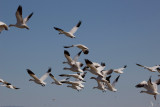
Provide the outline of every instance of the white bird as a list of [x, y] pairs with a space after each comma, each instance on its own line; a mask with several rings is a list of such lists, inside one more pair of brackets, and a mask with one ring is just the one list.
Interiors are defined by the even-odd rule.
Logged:
[[9, 27], [13, 27], [12, 26], [19, 28], [25, 28], [29, 30], [29, 28], [26, 23], [27, 23], [27, 22], [31, 17], [33, 14], [33, 12], [25, 18], [23, 20], [22, 13], [22, 7], [20, 4], [15, 14], [16, 15], [17, 23], [15, 24], [10, 24]]
[[49, 76], [55, 81], [51, 83], [53, 84], [60, 85], [62, 85], [62, 81], [65, 81], [69, 79], [70, 78], [68, 78], [58, 81], [50, 72]]
[[89, 52], [88, 46], [87, 48], [85, 45], [79, 44], [75, 44], [77, 45], [65, 46], [63, 47], [66, 48], [76, 47], [82, 50], [84, 54], [88, 54]]
[[98, 86], [97, 87], [93, 87], [94, 90], [95, 88], [101, 90], [103, 91], [101, 92], [106, 92], [107, 89], [106, 88], [104, 84], [105, 81], [106, 83], [106, 80], [99, 76], [96, 78], [97, 77], [92, 77], [89, 79], [95, 79], [97, 82]]
[[155, 100], [156, 100], [156, 96], [159, 94], [160, 94], [159, 92], [158, 94], [158, 89], [157, 85], [159, 85], [160, 83], [160, 79], [159, 79], [154, 82], [151, 81], [151, 76], [148, 81], [143, 81], [135, 86], [137, 88], [144, 88], [147, 90], [145, 91], [142, 90], [140, 93], [146, 93], [152, 95], [154, 95]]
[[84, 71], [80, 68], [84, 65], [80, 62], [74, 62], [76, 63], [69, 68], [65, 67], [62, 69], [67, 70], [69, 70], [73, 72], [79, 72], [83, 73]]
[[77, 31], [81, 24], [81, 21], [79, 21], [77, 25], [72, 28], [69, 32], [67, 32], [59, 28], [55, 27], [53, 28], [58, 31], [59, 31], [59, 34], [63, 34], [67, 36], [67, 37], [74, 38], [75, 38], [74, 32], [75, 33]]
[[70, 84], [75, 86], [79, 86], [80, 88], [84, 88], [84, 85], [81, 83], [85, 83], [82, 81], [62, 81], [62, 83]]
[[58, 76], [65, 77], [72, 77], [80, 80], [83, 81], [85, 76], [87, 72], [82, 73], [72, 74], [61, 74]]
[[80, 91], [82, 88], [78, 86], [74, 85], [67, 85], [67, 87], [74, 89], [78, 91]]
[[38, 84], [39, 84], [44, 87], [44, 86], [47, 84], [43, 81], [46, 80], [49, 75], [51, 71], [51, 68], [48, 69], [48, 70], [40, 79], [38, 78], [37, 77], [30, 69], [27, 69], [28, 74], [34, 79], [30, 79], [29, 81], [33, 81]]
[[66, 63], [70, 65], [70, 66], [75, 65], [76, 65], [76, 61], [77, 62], [79, 57], [80, 57], [82, 51], [79, 52], [73, 59], [70, 57], [70, 53], [66, 50], [64, 50], [64, 56], [66, 57], [67, 61], [68, 62], [63, 62], [64, 65]]
[[[89, 71], [93, 74], [103, 77], [102, 72], [101, 74], [102, 69], [103, 71], [105, 67], [105, 63], [101, 63], [101, 66], [100, 67], [96, 67], [90, 60], [86, 59], [85, 60], [86, 65], [91, 69], [87, 70], [89, 69], [84, 69], [88, 71]], [[86, 66], [86, 68], [87, 68], [87, 67]]]
[[143, 67], [143, 68], [148, 70], [152, 72], [157, 72], [157, 70], [160, 74], [160, 65], [158, 65], [150, 67], [144, 66], [140, 64], [135, 64], [138, 66]]
[[4, 86], [11, 89], [21, 89], [19, 88], [18, 88], [9, 83], [5, 83], [2, 85], [0, 86]]
[[115, 87], [116, 82], [117, 83], [120, 76], [120, 75], [114, 80], [112, 84], [110, 83], [110, 79], [111, 75], [108, 77], [106, 77], [107, 82], [105, 82], [107, 86], [106, 88], [111, 91], [116, 92], [117, 90]]
[[0, 21], [0, 33], [4, 30], [8, 30], [8, 26], [3, 22]]
[[124, 67], [112, 70], [116, 73], [118, 73], [122, 74], [124, 69], [128, 66], [126, 65], [124, 65]]

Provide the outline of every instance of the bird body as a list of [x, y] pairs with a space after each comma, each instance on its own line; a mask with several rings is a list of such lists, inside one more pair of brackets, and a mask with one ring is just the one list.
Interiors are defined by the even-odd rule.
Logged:
[[47, 83], [43, 81], [49, 76], [49, 75], [51, 71], [51, 68], [49, 68], [47, 72], [39, 79], [30, 69], [27, 69], [28, 74], [34, 79], [30, 79], [29, 81], [33, 81], [38, 84], [39, 84], [44, 87], [46, 84]]
[[88, 46], [87, 48], [85, 45], [79, 44], [75, 44], [77, 45], [65, 46], [63, 47], [66, 48], [76, 47], [82, 50], [84, 54], [88, 54], [89, 52]]
[[128, 66], [126, 64], [124, 67], [112, 70], [116, 73], [118, 73], [122, 74], [124, 69]]
[[85, 59], [86, 65], [91, 69], [86, 69], [86, 70], [91, 72], [93, 74], [103, 77], [102, 73], [101, 72], [103, 69], [104, 71], [105, 65], [105, 64], [104, 62], [101, 66], [97, 67], [89, 60], [87, 59]]
[[0, 86], [4, 86], [10, 89], [21, 89], [19, 88], [18, 88], [9, 83], [5, 83], [2, 85]]
[[157, 70], [160, 74], [160, 65], [158, 65], [150, 67], [139, 64], [136, 64], [136, 65], [144, 68], [145, 69], [149, 70], [151, 72], [157, 72]]
[[81, 22], [80, 20], [77, 25], [72, 28], [69, 32], [67, 32], [59, 28], [55, 27], [53, 28], [58, 31], [59, 31], [59, 34], [63, 34], [67, 36], [68, 37], [73, 38], [77, 37], [73, 34], [78, 30], [79, 26], [80, 28]]
[[28, 20], [32, 17], [33, 13], [33, 12], [25, 18], [23, 20], [22, 13], [22, 7], [20, 4], [15, 14], [16, 15], [17, 23], [15, 24], [10, 24], [9, 27], [13, 27], [12, 26], [19, 28], [25, 28], [29, 30], [29, 28], [26, 23], [27, 23]]
[[81, 81], [84, 80], [85, 74], [88, 72], [84, 72], [84, 73], [70, 74], [62, 74], [58, 76], [65, 77], [71, 77], [81, 80]]
[[156, 99], [156, 95], [160, 94], [159, 92], [158, 94], [158, 89], [157, 85], [159, 85], [160, 83], [160, 79], [159, 79], [154, 82], [151, 81], [151, 76], [148, 81], [143, 81], [135, 86], [137, 88], [144, 88], [147, 90], [145, 91], [143, 90], [139, 93], [146, 93], [152, 95], [154, 95], [155, 101]]
[[117, 83], [120, 76], [120, 74], [113, 82], [111, 85], [109, 78], [110, 79], [111, 76], [107, 77], [106, 78], [107, 82], [105, 82], [107, 86], [107, 89], [111, 91], [116, 92], [117, 90], [115, 87], [116, 82]]
[[64, 62], [62, 63], [67, 63], [71, 66], [74, 65], [76, 65], [76, 61], [77, 62], [79, 57], [80, 57], [82, 51], [79, 52], [73, 59], [70, 57], [70, 53], [66, 50], [64, 50], [64, 56], [66, 57], [67, 61], [68, 62]]

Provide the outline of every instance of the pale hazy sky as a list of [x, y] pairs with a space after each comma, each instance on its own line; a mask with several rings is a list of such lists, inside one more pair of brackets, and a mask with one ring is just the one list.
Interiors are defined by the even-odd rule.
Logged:
[[[4, 87], [0, 87], [0, 106], [7, 106], [14, 105], [28, 107], [108, 107], [149, 107], [151, 101], [157, 106], [160, 99], [159, 95], [156, 102], [153, 97], [154, 96], [138, 93], [143, 89], [136, 89], [135, 85], [143, 80], [147, 80], [151, 75], [153, 80], [158, 79], [157, 73], [152, 73], [137, 66], [134, 64], [139, 63], [145, 65], [152, 66], [160, 63], [160, 48], [159, 50], [160, 42], [160, 1], [156, 0], [153, 1], [149, 0], [91, 0], [33, 0], [0, 0], [0, 21], [4, 21], [7, 25], [16, 23], [15, 13], [19, 5], [22, 5], [23, 9], [23, 17], [27, 17], [31, 12], [35, 12], [28, 22], [29, 30], [11, 27], [8, 31], [3, 31], [0, 35], [0, 78], [5, 80], [22, 89], [19, 90], [12, 90]], [[98, 90], [93, 90], [92, 87], [97, 86], [96, 81], [88, 79], [93, 76], [91, 73], [87, 73], [85, 87], [80, 93], [76, 91], [66, 87], [66, 85], [60, 86], [49, 84], [53, 81], [49, 77], [46, 81], [47, 85], [43, 87], [32, 82], [29, 82], [30, 76], [27, 74], [26, 69], [30, 69], [39, 77], [45, 73], [49, 67], [52, 67], [52, 74], [59, 80], [64, 78], [58, 76], [59, 74], [66, 73], [71, 73], [73, 72], [63, 70], [63, 67], [68, 66], [61, 63], [65, 60], [63, 46], [66, 45], [78, 44], [85, 44], [90, 49], [90, 53], [87, 55], [82, 54], [79, 60], [84, 63], [85, 58], [95, 62], [106, 62], [106, 69], [117, 68], [121, 67], [127, 64], [128, 67], [125, 69], [124, 74], [122, 74], [116, 87], [118, 90], [116, 93], [108, 91], [105, 94]], [[77, 38], [73, 39], [68, 38], [63, 35], [58, 35], [58, 32], [53, 29], [54, 26], [59, 27], [65, 30], [70, 30], [80, 19], [83, 23], [75, 34]], [[80, 51], [76, 48], [68, 49], [72, 57]], [[113, 73], [111, 81], [116, 78], [118, 74]]]

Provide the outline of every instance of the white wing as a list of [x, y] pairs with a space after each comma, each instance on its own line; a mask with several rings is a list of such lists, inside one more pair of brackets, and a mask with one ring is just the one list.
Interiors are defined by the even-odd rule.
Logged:
[[33, 14], [33, 11], [30, 15], [25, 18], [24, 18], [23, 22], [25, 23], [30, 19]]
[[51, 68], [49, 68], [47, 72], [39, 79], [42, 81], [44, 81], [49, 75], [51, 71]]
[[77, 25], [72, 28], [69, 32], [73, 34], [77, 31], [81, 24], [81, 21], [79, 21]]

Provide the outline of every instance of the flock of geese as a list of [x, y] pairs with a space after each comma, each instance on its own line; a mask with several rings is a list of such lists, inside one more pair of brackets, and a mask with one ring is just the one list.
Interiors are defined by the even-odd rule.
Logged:
[[[58, 76], [62, 77], [66, 77], [65, 79], [61, 80], [57, 80], [53, 74], [51, 72], [51, 68], [49, 68], [47, 72], [41, 77], [39, 78], [29, 69], [27, 69], [27, 72], [32, 79], [28, 80], [34, 82], [44, 87], [46, 84], [45, 80], [50, 76], [53, 80], [52, 84], [59, 85], [67, 84], [67, 87], [74, 89], [78, 91], [84, 89], [85, 77], [88, 71], [89, 72], [95, 76], [89, 78], [93, 79], [97, 82], [97, 86], [93, 87], [93, 89], [98, 89], [102, 91], [102, 92], [106, 92], [107, 90], [111, 91], [116, 92], [117, 90], [115, 86], [117, 83], [120, 77], [120, 75], [124, 73], [123, 71], [127, 66], [128, 65], [124, 65], [123, 67], [115, 69], [111, 69], [107, 70], [105, 68], [106, 66], [104, 62], [98, 63], [90, 61], [92, 60], [87, 59], [83, 60], [85, 61], [85, 65], [77, 60], [79, 59], [79, 58], [82, 52], [86, 55], [89, 54], [89, 48], [84, 45], [80, 44], [75, 44], [77, 45], [65, 46], [63, 47], [65, 48], [69, 48], [76, 47], [80, 49], [82, 51], [78, 52], [72, 59], [70, 53], [66, 50], [64, 50], [64, 55], [66, 59], [67, 60], [62, 63], [66, 64], [70, 67], [65, 67], [62, 69], [67, 70], [74, 72], [72, 73], [74, 74], [61, 74]], [[150, 77], [148, 81], [143, 81], [141, 82], [134, 87], [139, 88], [143, 88], [147, 90], [143, 90], [139, 93], [146, 93], [154, 96], [155, 100], [158, 93], [159, 95], [157, 85], [159, 85], [160, 83], [160, 79], [157, 80], [153, 82]], [[19, 28], [25, 28], [29, 30], [29, 28], [26, 24], [33, 14], [33, 12], [30, 14], [25, 18], [22, 17], [22, 6], [19, 5], [19, 6], [15, 14], [17, 20], [17, 24], [10, 24], [9, 27], [13, 26]], [[69, 32], [67, 32], [57, 27], [54, 27], [55, 30], [59, 32], [59, 34], [63, 34], [68, 37], [73, 38], [77, 37], [73, 34], [78, 30], [82, 22], [80, 20], [77, 25], [72, 28]], [[158, 65], [151, 67], [144, 66], [140, 64], [136, 64], [136, 65], [148, 70], [152, 72], [159, 72], [160, 74], [160, 65]], [[5, 81], [2, 79], [0, 79], [0, 82], [3, 84], [0, 86], [4, 86], [11, 89], [21, 89], [14, 86], [10, 83]], [[6, 23], [0, 22], [0, 34], [3, 30], [7, 30], [9, 29]], [[110, 80], [111, 76], [113, 72], [119, 74], [112, 83]], [[69, 79], [73, 79], [72, 81]]]

